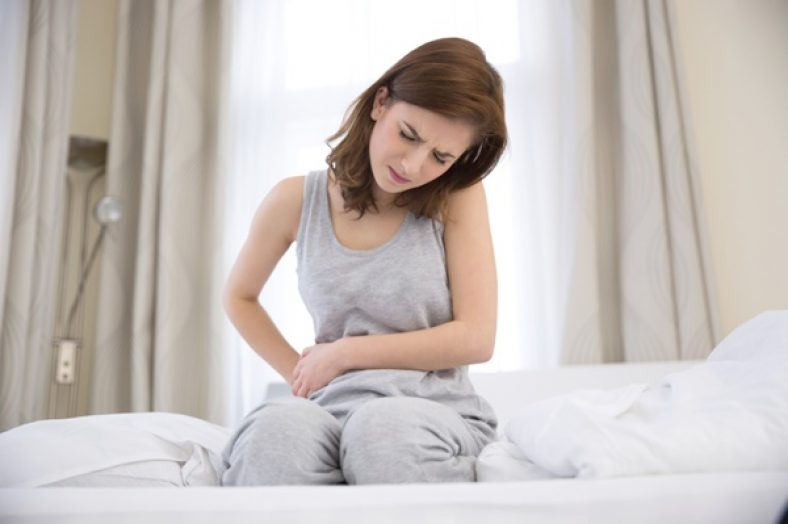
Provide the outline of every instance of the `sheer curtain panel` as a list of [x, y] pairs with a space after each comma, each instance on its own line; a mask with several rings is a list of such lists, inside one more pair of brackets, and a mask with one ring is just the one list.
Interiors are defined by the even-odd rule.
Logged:
[[228, 173], [223, 155], [229, 56], [228, 38], [233, 2], [161, 0], [120, 0], [118, 8], [118, 37], [107, 177], [108, 192], [122, 200], [123, 218], [107, 237], [102, 259], [96, 341], [97, 349], [92, 380], [92, 413], [127, 411], [169, 411], [192, 415], [220, 423], [228, 423], [227, 360], [220, 334], [226, 330], [220, 291], [225, 276], [217, 261], [224, 248], [221, 230], [223, 190]]
[[0, 275], [3, 293], [2, 316], [2, 333], [0, 337], [0, 430], [46, 417], [52, 373], [54, 322], [64, 196], [77, 7], [76, 0], [43, 0], [21, 1], [10, 0], [0, 5], [0, 41], [3, 45], [0, 115], [3, 119], [0, 136], [4, 155], [0, 161], [2, 184], [0, 191]]

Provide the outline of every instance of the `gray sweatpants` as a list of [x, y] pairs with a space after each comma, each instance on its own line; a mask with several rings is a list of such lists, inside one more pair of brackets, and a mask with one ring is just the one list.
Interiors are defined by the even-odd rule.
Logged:
[[356, 408], [341, 422], [316, 402], [295, 397], [266, 402], [248, 415], [230, 440], [223, 453], [224, 470], [220, 472], [222, 485], [347, 484], [403, 483], [410, 482], [454, 482], [475, 480], [475, 459], [489, 438], [470, 425], [454, 410], [438, 402], [414, 397], [384, 397], [367, 401]]

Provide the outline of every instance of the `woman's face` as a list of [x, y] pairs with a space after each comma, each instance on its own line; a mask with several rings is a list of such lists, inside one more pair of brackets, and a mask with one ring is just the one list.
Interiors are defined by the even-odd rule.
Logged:
[[370, 139], [369, 152], [372, 171], [377, 187], [375, 193], [378, 203], [389, 203], [399, 193], [425, 185], [445, 173], [470, 146], [474, 138], [475, 130], [471, 125], [450, 119], [433, 112], [405, 102], [388, 100], [388, 90], [383, 86], [376, 95], [371, 116], [375, 122]]

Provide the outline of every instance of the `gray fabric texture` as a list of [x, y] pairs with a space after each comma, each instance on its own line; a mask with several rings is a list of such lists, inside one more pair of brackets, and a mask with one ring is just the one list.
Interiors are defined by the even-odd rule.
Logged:
[[[223, 455], [225, 469], [221, 474], [223, 485], [313, 484], [474, 481], [474, 459], [495, 435], [497, 421], [490, 405], [475, 393], [466, 366], [435, 371], [388, 369], [351, 370], [305, 399], [296, 398], [271, 400], [250, 413], [231, 439]], [[384, 244], [372, 250], [359, 251], [343, 247], [335, 236], [330, 213], [326, 170], [307, 174], [297, 244], [299, 290], [314, 322], [317, 343], [326, 343], [345, 337], [395, 333], [430, 328], [452, 320], [452, 310], [441, 222], [408, 214], [400, 229]]]
[[[317, 343], [331, 342], [343, 337], [396, 333], [433, 327], [452, 320], [452, 310], [443, 239], [443, 226], [439, 221], [408, 214], [402, 226], [390, 240], [375, 249], [362, 251], [345, 248], [336, 238], [331, 219], [328, 197], [327, 171], [311, 172], [306, 178], [297, 245], [299, 290], [314, 322]], [[493, 437], [496, 424], [495, 415], [487, 402], [476, 394], [464, 367], [429, 372], [412, 370], [357, 370], [346, 373], [311, 395], [310, 399], [324, 407], [342, 422], [356, 406], [375, 398], [398, 396], [418, 397], [434, 400], [452, 408], [484, 435]]]
[[226, 486], [277, 485], [370, 484], [419, 482], [475, 482], [475, 459], [487, 441], [450, 408], [432, 400], [400, 396], [371, 400], [356, 408], [342, 427], [338, 420], [314, 402], [298, 397], [287, 398], [266, 402], [248, 415], [223, 452], [222, 484]]

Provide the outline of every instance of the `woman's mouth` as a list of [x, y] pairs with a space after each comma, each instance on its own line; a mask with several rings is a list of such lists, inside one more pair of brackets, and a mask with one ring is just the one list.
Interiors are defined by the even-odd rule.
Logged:
[[407, 179], [398, 174], [397, 172], [390, 167], [389, 168], [389, 173], [390, 177], [395, 183], [400, 184], [406, 184], [410, 182], [411, 181]]

